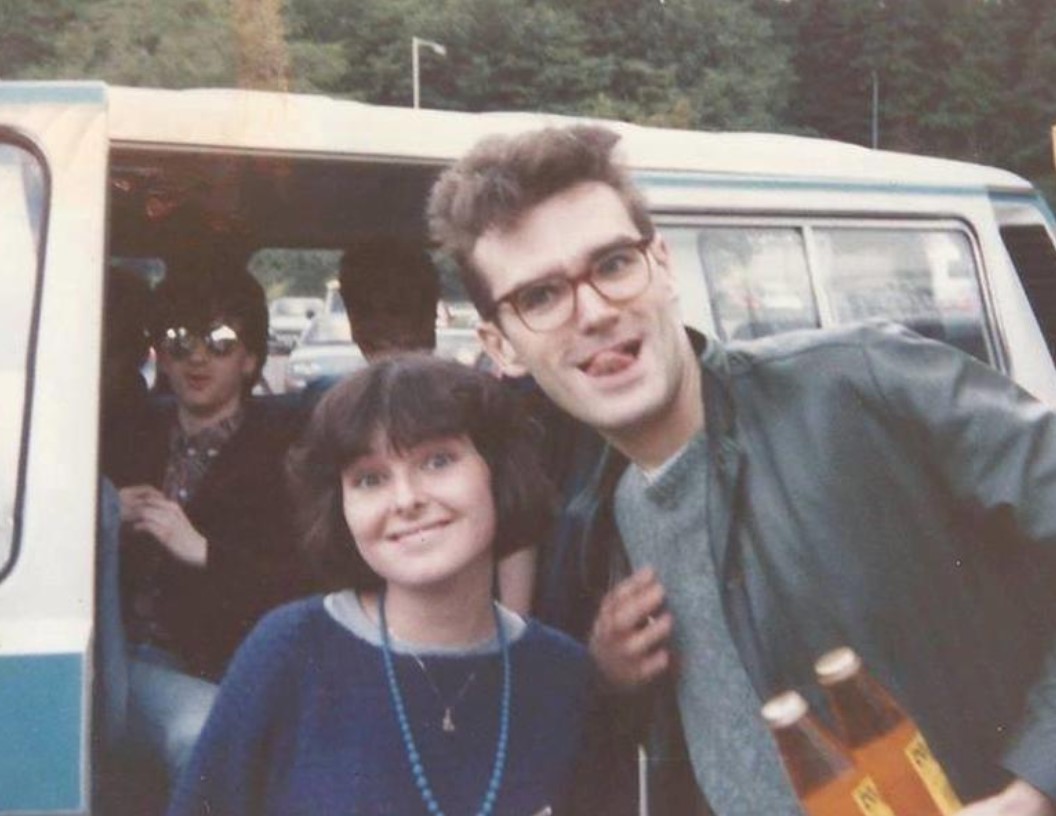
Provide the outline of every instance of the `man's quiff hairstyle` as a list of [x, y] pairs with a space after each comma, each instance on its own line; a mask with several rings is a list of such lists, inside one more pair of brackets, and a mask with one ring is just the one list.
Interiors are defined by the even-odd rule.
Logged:
[[458, 162], [442, 174], [434, 186], [428, 202], [427, 215], [432, 239], [456, 262], [469, 296], [485, 320], [493, 317], [494, 303], [489, 287], [471, 260], [477, 240], [487, 231], [512, 229], [523, 215], [550, 197], [583, 182], [599, 182], [609, 186], [618, 194], [644, 238], [653, 235], [653, 224], [643, 197], [616, 158], [615, 149], [620, 137], [614, 132], [598, 125], [576, 125], [559, 128], [551, 127], [510, 136], [497, 135], [484, 138]]

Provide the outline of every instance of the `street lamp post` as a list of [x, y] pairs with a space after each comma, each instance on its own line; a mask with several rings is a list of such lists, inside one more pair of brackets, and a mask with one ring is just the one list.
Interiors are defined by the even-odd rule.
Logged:
[[440, 56], [446, 56], [446, 47], [436, 42], [420, 38], [416, 36], [412, 36], [412, 72], [413, 106], [416, 109], [420, 107], [420, 80], [419, 57], [419, 47], [424, 46], [428, 48], [434, 53]]

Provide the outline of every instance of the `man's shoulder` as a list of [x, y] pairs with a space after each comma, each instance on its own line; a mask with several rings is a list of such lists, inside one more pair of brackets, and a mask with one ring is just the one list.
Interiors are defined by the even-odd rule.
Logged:
[[[788, 373], [797, 376], [811, 375], [825, 377], [859, 373], [865, 364], [867, 355], [879, 354], [890, 348], [921, 343], [935, 344], [899, 324], [886, 321], [876, 320], [830, 328], [797, 330], [752, 340], [732, 342], [724, 348], [724, 357], [729, 375], [733, 378], [770, 373]], [[709, 354], [706, 350], [701, 359], [708, 365]]]

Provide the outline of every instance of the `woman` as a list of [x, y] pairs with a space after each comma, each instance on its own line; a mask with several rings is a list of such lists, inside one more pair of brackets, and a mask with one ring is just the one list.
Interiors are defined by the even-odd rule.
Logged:
[[514, 397], [493, 378], [456, 364], [424, 356], [403, 356], [373, 365], [330, 390], [316, 409], [301, 446], [291, 454], [291, 470], [305, 520], [305, 544], [334, 592], [283, 607], [261, 623], [237, 654], [198, 747], [171, 805], [170, 816], [186, 814], [530, 814], [558, 812], [592, 787], [573, 771], [583, 751], [589, 668], [583, 647], [554, 631], [505, 610], [492, 599], [496, 560], [547, 535], [551, 497], [534, 455], [534, 436]]

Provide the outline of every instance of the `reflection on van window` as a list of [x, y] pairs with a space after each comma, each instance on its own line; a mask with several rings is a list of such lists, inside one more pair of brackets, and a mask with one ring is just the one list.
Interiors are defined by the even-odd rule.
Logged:
[[17, 480], [20, 472], [19, 455], [24, 419], [22, 415], [25, 399], [27, 355], [31, 331], [31, 319], [45, 211], [45, 177], [43, 168], [31, 153], [15, 145], [0, 143], [0, 256], [3, 260], [3, 272], [0, 276], [0, 323], [4, 328], [5, 341], [0, 344], [0, 400], [4, 406], [5, 421], [0, 424], [0, 573], [4, 570], [12, 553]]
[[793, 329], [818, 327], [818, 317], [812, 293], [801, 230], [791, 228], [726, 227], [707, 227], [699, 231], [699, 250], [711, 291], [712, 307], [722, 335], [729, 340], [750, 339]]
[[841, 323], [879, 317], [894, 319], [922, 334], [957, 346], [984, 361], [989, 361], [983, 330], [983, 309], [971, 247], [966, 234], [953, 230], [906, 230], [851, 228], [825, 228], [815, 230], [819, 282], [825, 289], [835, 322]]

